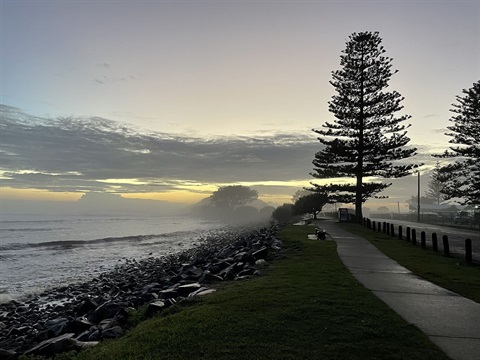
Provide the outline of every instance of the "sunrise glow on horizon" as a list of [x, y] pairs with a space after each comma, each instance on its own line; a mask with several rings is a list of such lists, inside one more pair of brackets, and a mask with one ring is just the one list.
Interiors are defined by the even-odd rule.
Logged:
[[[327, 108], [335, 89], [329, 84], [332, 71], [340, 68], [340, 56], [350, 33], [361, 31], [378, 31], [393, 68], [400, 71], [391, 78], [390, 88], [405, 97], [401, 114], [411, 114], [410, 146], [417, 146], [419, 155], [413, 161], [426, 163], [421, 172], [427, 174], [437, 160], [429, 156], [447, 149], [449, 140], [444, 134], [451, 118], [451, 105], [462, 91], [480, 78], [480, 3], [471, 1], [294, 2], [207, 1], [189, 2], [97, 2], [17, 1], [0, 0], [1, 32], [0, 102], [3, 120], [18, 127], [15, 139], [0, 138], [7, 151], [19, 152], [18, 163], [0, 163], [0, 199], [75, 201], [88, 192], [118, 193], [127, 198], [151, 199], [189, 204], [200, 201], [222, 186], [237, 184], [257, 188], [261, 200], [276, 204], [288, 202], [296, 191], [318, 181], [309, 175], [319, 143], [311, 130], [334, 118]], [[385, 192], [392, 204], [409, 198], [416, 183], [415, 177], [408, 177]]]

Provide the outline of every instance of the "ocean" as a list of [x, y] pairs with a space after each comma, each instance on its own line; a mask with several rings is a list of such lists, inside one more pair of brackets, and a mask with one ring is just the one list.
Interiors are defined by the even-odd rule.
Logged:
[[38, 293], [50, 288], [90, 279], [99, 274], [110, 270], [128, 259], [140, 260], [151, 256], [158, 257], [181, 251], [192, 247], [212, 231], [221, 227], [220, 223], [190, 217], [174, 216], [165, 217], [125, 216], [27, 215], [0, 215], [0, 303]]

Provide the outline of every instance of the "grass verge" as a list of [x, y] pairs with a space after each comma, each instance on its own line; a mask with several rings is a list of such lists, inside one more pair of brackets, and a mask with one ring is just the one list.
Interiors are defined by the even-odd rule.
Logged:
[[411, 271], [415, 274], [427, 280], [451, 291], [480, 303], [480, 266], [475, 264], [471, 265], [466, 264], [464, 259], [453, 257], [446, 257], [441, 254], [429, 249], [423, 249], [419, 246], [415, 246], [405, 240], [400, 240], [391, 236], [373, 231], [356, 224], [341, 223], [340, 226], [346, 230], [367, 239], [383, 253]]
[[289, 226], [278, 235], [284, 242], [287, 250], [285, 258], [272, 263], [263, 277], [222, 285], [219, 291], [200, 300], [179, 303], [177, 310], [142, 322], [120, 339], [103, 343], [76, 356], [64, 354], [61, 359], [89, 360], [94, 359], [318, 359], [404, 359], [418, 360], [433, 359], [439, 360], [448, 359], [420, 330], [404, 321], [373, 294], [357, 282], [343, 264], [337, 255], [335, 242], [326, 241], [307, 241], [307, 235], [314, 232], [312, 226]]

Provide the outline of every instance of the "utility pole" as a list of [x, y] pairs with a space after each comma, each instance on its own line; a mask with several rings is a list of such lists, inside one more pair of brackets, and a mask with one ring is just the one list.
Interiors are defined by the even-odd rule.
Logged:
[[418, 187], [417, 198], [417, 222], [420, 222], [420, 208], [421, 204], [420, 197], [420, 171], [417, 172], [418, 178], [418, 184], [417, 189]]

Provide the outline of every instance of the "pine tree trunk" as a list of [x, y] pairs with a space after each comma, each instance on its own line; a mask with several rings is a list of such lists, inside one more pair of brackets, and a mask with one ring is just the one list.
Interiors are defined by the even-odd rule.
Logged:
[[361, 224], [363, 220], [362, 207], [362, 177], [357, 175], [356, 189], [355, 210], [355, 220], [356, 222]]

